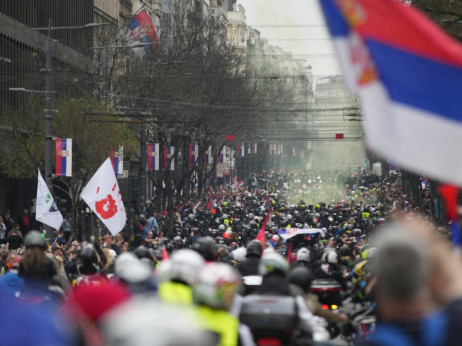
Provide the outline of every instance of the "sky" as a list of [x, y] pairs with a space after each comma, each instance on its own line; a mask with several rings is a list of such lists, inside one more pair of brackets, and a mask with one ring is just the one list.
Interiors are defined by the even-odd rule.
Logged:
[[338, 65], [325, 22], [317, 0], [238, 0], [238, 4], [242, 4], [246, 10], [247, 24], [250, 26], [259, 30], [262, 36], [268, 39], [270, 44], [279, 46], [286, 51], [293, 53], [294, 57], [307, 60], [312, 67], [315, 78], [330, 75], [340, 74], [340, 69]]

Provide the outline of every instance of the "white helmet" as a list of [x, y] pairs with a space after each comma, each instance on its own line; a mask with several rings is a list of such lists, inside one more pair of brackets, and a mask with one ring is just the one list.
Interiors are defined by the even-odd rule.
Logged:
[[247, 249], [245, 247], [241, 247], [236, 249], [231, 252], [232, 258], [236, 261], [240, 263], [246, 260]]
[[291, 218], [293, 218], [291, 214], [288, 214], [287, 216], [287, 220], [289, 220], [289, 221], [293, 219]]
[[140, 261], [134, 254], [130, 253], [124, 253], [116, 258], [114, 267], [115, 275], [124, 281], [130, 283], [136, 283], [143, 282], [149, 279], [151, 275], [151, 269], [150, 265], [143, 261]]
[[223, 232], [227, 229], [226, 228], [224, 224], [220, 224], [218, 228], [218, 230]]
[[310, 260], [310, 251], [305, 247], [303, 247], [298, 250], [296, 255], [297, 261], [304, 261], [309, 262]]
[[197, 273], [201, 270], [205, 263], [205, 262], [201, 255], [195, 251], [190, 249], [183, 249], [177, 251], [173, 253], [170, 259], [170, 267], [168, 273], [169, 280], [176, 280], [181, 281], [188, 285], [192, 286], [196, 282]]
[[210, 263], [199, 272], [196, 285], [194, 287], [194, 299], [197, 304], [202, 304], [217, 309], [228, 309], [231, 305], [234, 294], [240, 281], [240, 274], [231, 266], [224, 263]]
[[337, 264], [338, 262], [338, 255], [336, 251], [328, 251], [326, 255], [326, 262], [330, 264]]
[[265, 252], [260, 262], [259, 267], [259, 273], [262, 277], [269, 273], [276, 271], [282, 272], [283, 274], [287, 274], [289, 270], [289, 266], [285, 258], [281, 255], [273, 250], [272, 252]]

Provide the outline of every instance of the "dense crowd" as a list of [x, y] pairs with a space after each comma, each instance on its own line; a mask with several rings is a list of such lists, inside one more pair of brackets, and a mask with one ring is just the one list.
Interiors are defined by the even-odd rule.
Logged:
[[374, 345], [422, 345], [426, 343], [456, 345], [458, 338], [458, 319], [461, 313], [462, 276], [448, 244], [450, 234], [446, 228], [433, 226], [430, 209], [418, 210], [403, 192], [397, 176], [379, 177], [366, 171], [350, 176], [333, 173], [324, 176], [313, 172], [281, 172], [254, 175], [237, 186], [221, 186], [202, 199], [195, 197], [177, 204], [173, 215], [148, 207], [147, 214], [135, 218], [133, 239], [122, 232], [114, 236], [103, 229], [93, 238], [80, 242], [73, 238], [68, 226], [62, 227], [53, 239], [45, 239], [43, 232], [26, 229], [24, 239], [21, 231], [28, 222], [23, 219], [18, 225], [6, 211], [0, 223], [2, 266], [0, 281], [0, 302], [6, 313], [0, 328], [3, 345], [305, 345], [357, 342]]

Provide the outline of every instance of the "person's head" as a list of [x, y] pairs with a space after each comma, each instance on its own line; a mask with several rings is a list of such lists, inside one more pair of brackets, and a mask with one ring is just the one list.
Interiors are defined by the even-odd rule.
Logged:
[[251, 240], [247, 246], [246, 258], [260, 258], [262, 254], [263, 250], [263, 247], [260, 241], [258, 240]]
[[429, 278], [430, 266], [430, 257], [425, 244], [422, 240], [409, 232], [404, 224], [395, 223], [383, 229], [376, 240], [377, 249], [372, 262], [373, 271], [377, 278], [377, 293], [391, 301], [400, 302], [413, 302], [418, 299], [425, 288]]
[[61, 248], [56, 246], [55, 246], [51, 248], [52, 255], [55, 256], [59, 256], [64, 257], [63, 254], [63, 252]]
[[111, 235], [109, 234], [105, 236], [104, 239], [106, 244], [109, 245], [113, 245], [114, 243], [114, 237]]

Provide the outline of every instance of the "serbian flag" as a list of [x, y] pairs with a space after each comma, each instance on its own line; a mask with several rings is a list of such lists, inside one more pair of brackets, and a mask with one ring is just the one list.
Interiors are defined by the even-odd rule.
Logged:
[[213, 164], [212, 163], [212, 156], [211, 158], [212, 152], [212, 148], [210, 145], [207, 150], [205, 152], [204, 157], [204, 161], [205, 165]]
[[271, 216], [272, 209], [272, 205], [271, 205], [268, 211], [268, 214], [265, 219], [263, 223], [260, 231], [256, 237], [255, 239], [259, 240], [261, 243], [264, 250], [266, 247], [265, 241], [266, 241], [265, 233], [266, 225], [268, 222]]
[[245, 143], [238, 142], [237, 145], [237, 154], [239, 158], [245, 157], [244, 156], [245, 154], [244, 149], [245, 151], [244, 144]]
[[257, 143], [253, 143], [251, 146], [252, 150], [251, 148], [251, 154], [257, 154], [257, 150], [258, 146]]
[[194, 166], [196, 162], [198, 155], [199, 150], [197, 144], [194, 144], [189, 146], [189, 164], [190, 166]]
[[111, 148], [110, 159], [116, 175], [122, 175], [123, 173], [123, 146], [114, 146], [112, 147]]
[[148, 170], [159, 170], [159, 158], [160, 154], [159, 149], [159, 143], [148, 143], [147, 148], [147, 156], [148, 154], [147, 160], [148, 166]]
[[56, 141], [56, 155], [55, 170], [56, 176], [72, 176], [72, 138], [57, 138]]
[[172, 146], [167, 146], [169, 147], [164, 147], [164, 168], [165, 170], [174, 171], [174, 158], [173, 160], [174, 152], [174, 147]]
[[[126, 37], [129, 46], [134, 46], [138, 44], [146, 43], [150, 43], [154, 44], [157, 54], [159, 54], [158, 37], [151, 18], [146, 11], [147, 10], [142, 10], [128, 23], [127, 28], [127, 32]], [[144, 47], [134, 48], [138, 54], [142, 56], [146, 53], [148, 53], [152, 50], [152, 46], [148, 45]]]
[[321, 5], [345, 76], [350, 87], [358, 91], [365, 117], [364, 126], [367, 143], [370, 149], [411, 171], [453, 184], [462, 185], [462, 160], [458, 159], [462, 140], [462, 46], [414, 8], [392, 0], [320, 0]]
[[223, 146], [221, 150], [218, 158], [218, 162], [220, 163], [224, 163], [225, 151], [226, 150], [224, 146]]
[[210, 211], [212, 209], [213, 205], [213, 195], [211, 195], [207, 204], [206, 209]]

